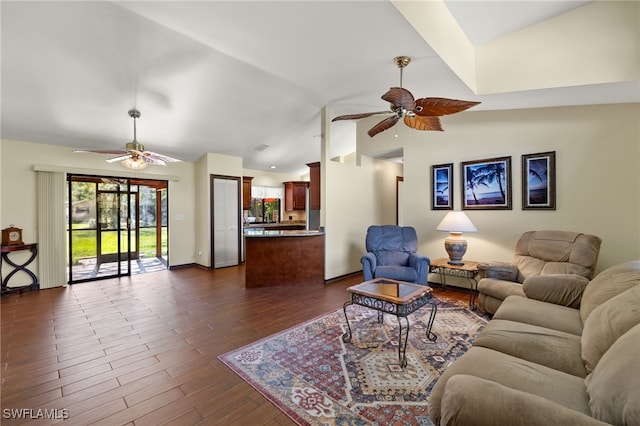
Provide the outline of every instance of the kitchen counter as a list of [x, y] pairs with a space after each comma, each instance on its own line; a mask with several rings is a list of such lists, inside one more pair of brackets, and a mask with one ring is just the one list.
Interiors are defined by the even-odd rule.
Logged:
[[293, 230], [263, 229], [256, 229], [244, 228], [244, 236], [251, 238], [256, 237], [280, 237], [287, 236], [291, 237], [296, 236], [301, 237], [317, 235], [324, 235], [324, 233], [316, 230]]
[[253, 223], [248, 225], [245, 225], [244, 230], [264, 229], [273, 230], [305, 230], [306, 226], [304, 223], [300, 224], [301, 223], [267, 223], [263, 224], [259, 223]]
[[290, 230], [245, 229], [244, 233], [245, 241], [245, 288], [300, 285], [324, 285], [324, 259], [325, 233], [320, 231]]

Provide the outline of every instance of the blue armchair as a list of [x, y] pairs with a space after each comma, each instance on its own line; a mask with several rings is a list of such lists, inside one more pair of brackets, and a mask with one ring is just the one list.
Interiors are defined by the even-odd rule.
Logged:
[[367, 231], [366, 240], [366, 252], [361, 258], [365, 281], [380, 277], [427, 285], [427, 278], [429, 270], [430, 261], [428, 257], [416, 253], [418, 245], [415, 228], [406, 226], [383, 225], [381, 226], [370, 226]]

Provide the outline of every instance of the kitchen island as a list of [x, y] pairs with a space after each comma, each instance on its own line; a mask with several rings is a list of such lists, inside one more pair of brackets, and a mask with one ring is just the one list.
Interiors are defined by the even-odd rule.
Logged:
[[307, 285], [324, 284], [324, 249], [325, 237], [324, 232], [317, 231], [293, 230], [245, 229], [244, 233], [245, 243], [245, 287], [250, 288], [295, 285]]

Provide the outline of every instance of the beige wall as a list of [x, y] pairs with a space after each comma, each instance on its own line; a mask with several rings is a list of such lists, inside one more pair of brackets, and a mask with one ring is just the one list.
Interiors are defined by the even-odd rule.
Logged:
[[195, 176], [195, 212], [194, 221], [196, 225], [195, 247], [193, 247], [196, 263], [210, 268], [212, 264], [211, 243], [211, 200], [210, 175], [216, 175], [236, 177], [241, 178], [243, 174], [242, 163], [242, 158], [233, 156], [211, 153], [205, 153], [195, 164], [194, 174]]
[[121, 176], [169, 180], [169, 265], [193, 264], [193, 240], [195, 232], [194, 221], [194, 180], [193, 163], [172, 163], [165, 167], [149, 167], [142, 172], [133, 173], [122, 167], [119, 163], [111, 164], [105, 163], [105, 155], [81, 153], [73, 154], [72, 149], [57, 146], [2, 140], [0, 144], [1, 171], [0, 176], [2, 207], [0, 217], [0, 227], [4, 228], [12, 224], [23, 229], [23, 240], [28, 243], [35, 242], [37, 237], [36, 220], [36, 173], [33, 166], [39, 166], [68, 172], [112, 176]]
[[[391, 130], [370, 138], [365, 133], [375, 120], [362, 120], [358, 125], [358, 153], [389, 151], [400, 146], [404, 146], [404, 167], [362, 155], [359, 165], [326, 161], [323, 170], [323, 225], [327, 229], [325, 278], [329, 279], [360, 270], [366, 229], [371, 224], [395, 223], [395, 180], [397, 175], [404, 175], [404, 206], [405, 224], [415, 226], [418, 232], [421, 252], [433, 258], [446, 256], [442, 245], [446, 234], [434, 230], [446, 212], [430, 210], [429, 174], [431, 165], [454, 162], [454, 201], [456, 209], [461, 208], [460, 162], [503, 156], [512, 156], [513, 209], [505, 211], [468, 211], [469, 216], [480, 232], [466, 235], [470, 244], [466, 258], [480, 260], [510, 260], [515, 242], [521, 233], [530, 229], [564, 229], [596, 234], [603, 239], [598, 271], [624, 260], [640, 258], [640, 133], [638, 125], [640, 104], [531, 109], [510, 111], [471, 111], [443, 118], [445, 132], [416, 132], [399, 124], [397, 140]], [[170, 265], [197, 263], [210, 266], [209, 174], [237, 176], [258, 174], [242, 168], [242, 158], [207, 153], [195, 163], [178, 163], [163, 167], [150, 167], [136, 175], [149, 178], [169, 179], [169, 241]], [[69, 148], [3, 140], [0, 146], [0, 226], [4, 228], [12, 224], [23, 228], [24, 241], [31, 242], [36, 239], [35, 165], [74, 169], [82, 168], [96, 174], [123, 176], [128, 172], [118, 164], [106, 164], [103, 156], [95, 154], [73, 154]], [[553, 211], [521, 211], [521, 155], [545, 151], [557, 151], [557, 209]], [[266, 185], [270, 177], [264, 174], [259, 181]], [[278, 183], [283, 176], [273, 177]]]
[[[465, 258], [477, 260], [511, 260], [515, 241], [525, 231], [535, 229], [560, 229], [595, 234], [603, 239], [597, 271], [623, 261], [640, 258], [640, 149], [639, 104], [547, 108], [506, 111], [470, 111], [443, 118], [444, 132], [419, 132], [402, 125], [398, 127], [399, 139], [394, 137], [394, 131], [384, 132], [371, 139], [364, 133], [375, 123], [375, 119], [363, 120], [358, 126], [358, 146], [361, 152], [380, 150], [396, 144], [404, 145], [405, 223], [417, 227], [421, 252], [433, 258], [446, 256], [443, 245], [446, 234], [434, 230], [446, 212], [430, 210], [429, 174], [431, 165], [454, 162], [454, 207], [461, 209], [460, 162], [507, 156], [512, 158], [512, 210], [467, 210], [468, 215], [480, 232], [465, 235], [470, 245]], [[557, 186], [557, 209], [553, 211], [521, 210], [521, 155], [556, 150]]]
[[326, 208], [326, 217], [325, 221], [326, 235], [325, 279], [330, 279], [361, 270], [360, 259], [365, 250], [366, 228], [371, 225], [395, 224], [396, 219], [395, 206], [395, 176], [401, 173], [401, 168], [397, 165], [384, 160], [378, 160], [364, 156], [360, 165], [330, 161], [326, 165], [326, 186], [325, 201], [321, 208]]

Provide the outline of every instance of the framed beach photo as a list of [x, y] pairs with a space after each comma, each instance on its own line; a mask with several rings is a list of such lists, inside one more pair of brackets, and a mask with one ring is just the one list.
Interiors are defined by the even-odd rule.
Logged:
[[550, 152], [522, 155], [522, 210], [556, 210], [556, 204], [555, 151]]
[[462, 197], [463, 209], [506, 209], [510, 210], [512, 208], [511, 195], [512, 190], [511, 179], [511, 157], [501, 157], [491, 159], [463, 162], [461, 163], [462, 173]]
[[431, 200], [432, 210], [453, 210], [453, 195], [452, 191], [453, 187], [453, 163], [449, 163], [431, 166]]

